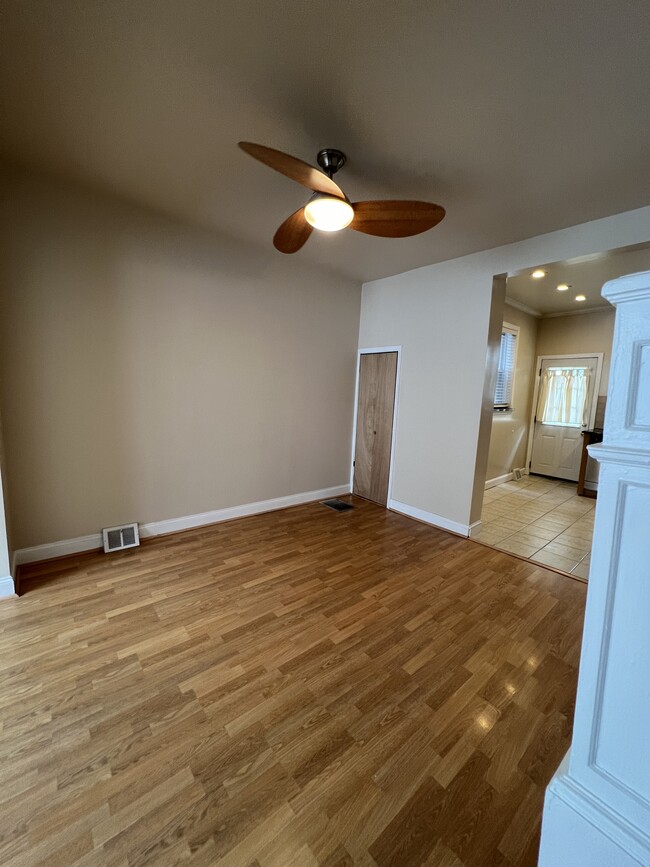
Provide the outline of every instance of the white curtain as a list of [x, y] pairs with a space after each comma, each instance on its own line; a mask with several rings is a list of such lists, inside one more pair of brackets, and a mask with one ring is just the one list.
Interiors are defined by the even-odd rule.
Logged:
[[546, 368], [542, 382], [537, 409], [537, 420], [546, 423], [574, 425], [583, 425], [587, 423], [588, 408], [587, 404], [588, 386], [590, 372], [588, 368]]

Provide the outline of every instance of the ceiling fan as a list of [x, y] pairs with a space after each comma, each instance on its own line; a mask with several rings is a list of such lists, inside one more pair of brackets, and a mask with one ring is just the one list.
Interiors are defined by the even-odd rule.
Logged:
[[346, 161], [346, 155], [337, 149], [324, 149], [317, 154], [317, 161], [322, 171], [299, 159], [275, 149], [249, 142], [239, 142], [239, 147], [252, 157], [311, 190], [313, 194], [305, 206], [297, 210], [282, 223], [274, 235], [273, 244], [282, 253], [295, 253], [306, 243], [314, 228], [329, 232], [335, 232], [347, 227], [366, 234], [384, 237], [408, 237], [424, 232], [438, 224], [445, 217], [445, 209], [436, 204], [418, 201], [384, 200], [351, 202], [333, 179], [334, 174], [342, 168]]

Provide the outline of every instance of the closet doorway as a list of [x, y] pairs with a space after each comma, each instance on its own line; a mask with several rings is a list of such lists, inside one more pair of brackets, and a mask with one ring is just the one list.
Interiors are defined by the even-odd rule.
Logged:
[[399, 346], [382, 349], [362, 350], [359, 355], [352, 474], [352, 493], [384, 506], [388, 506], [390, 486], [399, 362]]

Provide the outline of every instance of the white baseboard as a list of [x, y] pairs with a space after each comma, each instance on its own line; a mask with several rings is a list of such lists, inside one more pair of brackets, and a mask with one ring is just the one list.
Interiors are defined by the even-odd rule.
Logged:
[[598, 491], [598, 482], [589, 481], [585, 481], [584, 484], [584, 488], [587, 490], [594, 491]]
[[438, 528], [450, 531], [466, 537], [470, 535], [470, 526], [443, 517], [391, 499], [388, 503], [388, 508], [405, 515], [432, 525]]
[[233, 519], [282, 509], [314, 501], [336, 497], [350, 492], [350, 484], [339, 485], [339, 486], [291, 495], [193, 515], [184, 517], [153, 522], [140, 525], [140, 535], [144, 538], [165, 534], [221, 522]]
[[[350, 484], [341, 485], [222, 509], [139, 525], [139, 533], [142, 539], [221, 522], [237, 518], [286, 508], [314, 501], [336, 497], [350, 492]], [[14, 552], [15, 566], [103, 548], [102, 533], [89, 535], [21, 549]]]
[[12, 577], [11, 575], [0, 578], [0, 598], [8, 598], [12, 597], [16, 595], [14, 582]]
[[482, 521], [478, 520], [469, 525], [468, 532], [468, 536], [471, 538], [477, 535], [480, 531], [482, 527]]
[[599, 864], [611, 867], [636, 867], [650, 864], [650, 838], [645, 829], [635, 827], [621, 814], [594, 796], [571, 777], [568, 771], [568, 758], [565, 758], [546, 790], [543, 825], [539, 861], [540, 867], [557, 867], [559, 863], [580, 867], [594, 867]]
[[102, 533], [94, 534], [16, 550], [13, 555], [14, 567], [27, 563], [42, 561], [102, 548], [103, 544]]
[[511, 480], [515, 477], [512, 471], [503, 475], [485, 481], [485, 490], [494, 487]]

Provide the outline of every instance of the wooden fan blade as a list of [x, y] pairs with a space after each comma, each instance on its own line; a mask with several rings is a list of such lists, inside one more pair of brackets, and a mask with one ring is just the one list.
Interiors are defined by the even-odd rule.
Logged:
[[297, 252], [307, 241], [313, 230], [312, 226], [308, 223], [304, 216], [304, 208], [300, 208], [284, 221], [275, 233], [273, 241], [274, 245], [280, 252], [288, 254]]
[[273, 169], [308, 188], [312, 190], [341, 198], [346, 198], [337, 184], [321, 171], [301, 160], [283, 152], [261, 145], [249, 142], [238, 142], [239, 147], [249, 155]]
[[352, 205], [355, 215], [348, 228], [367, 234], [384, 237], [408, 237], [424, 232], [438, 224], [445, 216], [445, 209], [436, 204], [417, 201], [379, 200], [357, 202]]

